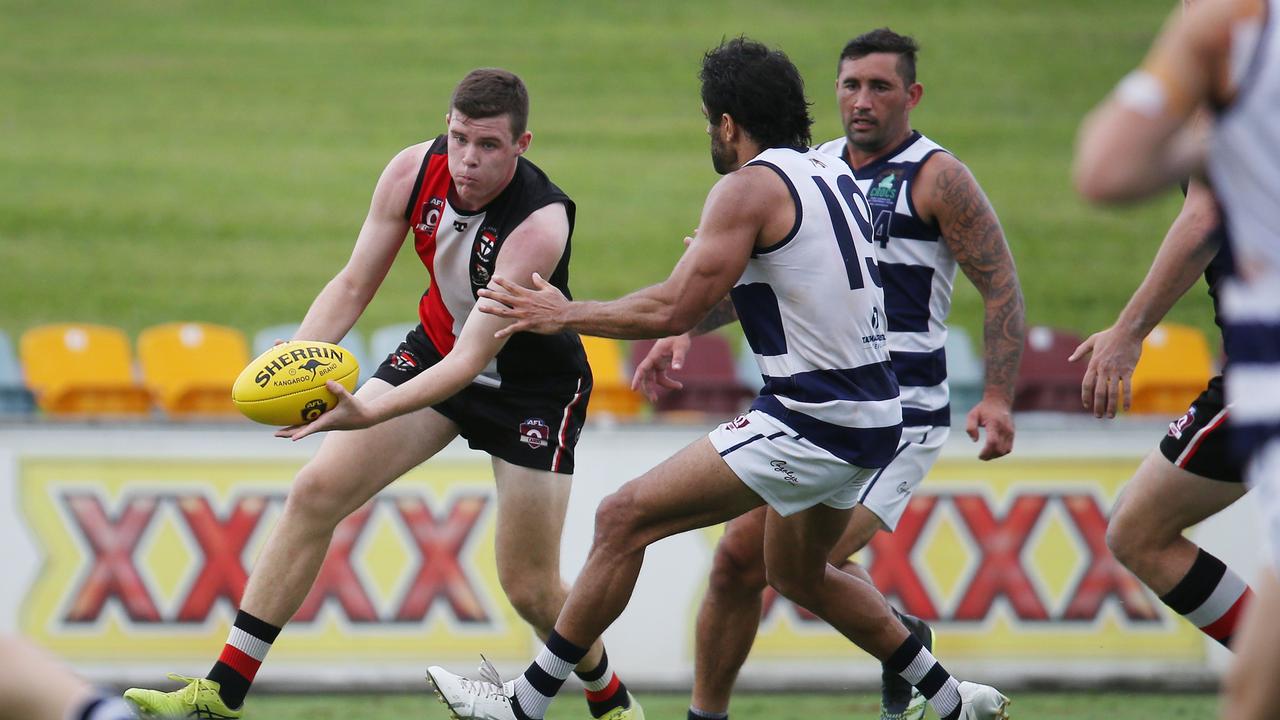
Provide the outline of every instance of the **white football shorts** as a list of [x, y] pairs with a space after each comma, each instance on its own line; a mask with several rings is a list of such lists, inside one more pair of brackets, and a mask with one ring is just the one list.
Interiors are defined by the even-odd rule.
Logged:
[[762, 412], [753, 410], [711, 431], [708, 437], [717, 451], [738, 477], [780, 515], [789, 516], [819, 504], [847, 510], [857, 504], [861, 490], [879, 470], [851, 465], [805, 439], [780, 421]]
[[858, 501], [879, 518], [887, 530], [892, 532], [903, 514], [912, 496], [939, 457], [950, 432], [950, 428], [945, 426], [904, 427], [898, 450], [888, 466], [877, 472], [862, 490]]

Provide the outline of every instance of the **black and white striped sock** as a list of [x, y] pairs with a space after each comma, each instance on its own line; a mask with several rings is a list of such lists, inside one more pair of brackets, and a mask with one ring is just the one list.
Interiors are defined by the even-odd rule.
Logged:
[[542, 720], [548, 707], [574, 668], [586, 654], [587, 649], [575, 646], [553, 630], [545, 646], [522, 676], [516, 679], [514, 684], [515, 698], [514, 709], [518, 718], [525, 720]]
[[932, 655], [916, 637], [908, 635], [907, 639], [884, 663], [885, 667], [897, 673], [914, 686], [924, 695], [941, 720], [955, 720], [959, 717], [961, 702], [957, 682], [950, 674]]

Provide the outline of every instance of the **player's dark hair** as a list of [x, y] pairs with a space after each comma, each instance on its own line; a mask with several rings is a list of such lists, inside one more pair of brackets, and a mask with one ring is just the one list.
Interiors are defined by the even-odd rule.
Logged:
[[863, 34], [849, 41], [842, 51], [837, 67], [837, 74], [842, 63], [849, 59], [858, 59], [874, 53], [889, 53], [898, 55], [897, 71], [907, 87], [916, 82], [916, 65], [919, 46], [915, 38], [897, 33], [886, 27], [882, 27]]
[[717, 126], [723, 114], [727, 114], [763, 147], [808, 147], [811, 143], [811, 128], [813, 120], [808, 111], [810, 104], [805, 97], [803, 80], [798, 70], [784, 53], [742, 36], [725, 42], [705, 54], [699, 76], [702, 83], [701, 94], [710, 122]]
[[456, 86], [451, 99], [451, 107], [469, 118], [480, 119], [509, 115], [513, 138], [519, 138], [526, 130], [529, 111], [529, 101], [526, 86], [518, 76], [508, 71], [496, 68], [480, 68], [470, 72]]

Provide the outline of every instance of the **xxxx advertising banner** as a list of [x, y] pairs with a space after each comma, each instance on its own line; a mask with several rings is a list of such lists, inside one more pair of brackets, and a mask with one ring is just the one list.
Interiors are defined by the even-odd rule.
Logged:
[[[159, 678], [159, 671], [203, 672], [221, 647], [254, 559], [280, 513], [290, 481], [314, 448], [264, 441], [258, 429], [219, 432], [25, 428], [0, 432], [0, 541], [9, 579], [0, 590], [0, 629], [23, 633], [95, 676], [121, 682]], [[1149, 446], [1117, 452], [1111, 437], [1099, 458], [1079, 449], [1067, 458], [1028, 438], [1029, 452], [994, 463], [978, 463], [967, 444], [948, 449], [892, 535], [881, 533], [861, 558], [879, 587], [900, 608], [935, 624], [938, 653], [952, 665], [1015, 679], [1054, 677], [1148, 679], [1153, 669], [1189, 676], [1212, 677], [1213, 652], [1194, 628], [1170, 613], [1110, 556], [1105, 543], [1106, 520], [1117, 493]], [[505, 600], [496, 572], [493, 539], [498, 510], [488, 458], [455, 445], [393, 485], [339, 525], [316, 584], [275, 646], [260, 678], [285, 684], [405, 684], [419, 681], [425, 664], [439, 663], [469, 670], [482, 652], [505, 670], [522, 667], [536, 647], [534, 637]], [[632, 684], [687, 686], [692, 670], [694, 625], [718, 531], [713, 529], [666, 540], [651, 549], [631, 606], [605, 639]], [[814, 617], [770, 593], [744, 683], [757, 686], [846, 684], [876, 678], [879, 666]], [[586, 556], [595, 506], [604, 495], [701, 434], [701, 429], [593, 430], [585, 432], [564, 541], [563, 574], [571, 579]], [[1202, 541], [1223, 557], [1249, 552], [1248, 517], [1220, 527], [1201, 528]]]

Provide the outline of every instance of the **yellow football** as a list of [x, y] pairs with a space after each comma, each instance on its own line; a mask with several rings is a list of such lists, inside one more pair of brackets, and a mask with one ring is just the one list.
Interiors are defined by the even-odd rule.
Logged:
[[326, 388], [325, 383], [330, 380], [339, 382], [350, 391], [354, 391], [359, 375], [358, 362], [352, 353], [337, 345], [318, 341], [292, 341], [274, 346], [252, 361], [238, 376], [232, 388], [232, 399], [237, 408], [249, 419], [266, 424], [282, 426], [296, 425], [312, 421], [336, 403], [336, 396]]

